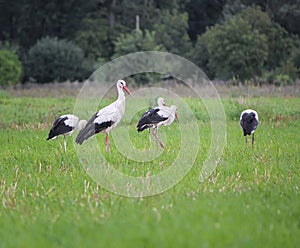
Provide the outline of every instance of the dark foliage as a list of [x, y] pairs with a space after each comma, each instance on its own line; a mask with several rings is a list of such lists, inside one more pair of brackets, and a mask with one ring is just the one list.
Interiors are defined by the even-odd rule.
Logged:
[[25, 73], [28, 78], [32, 79], [38, 83], [44, 83], [56, 81], [61, 82], [67, 80], [75, 80], [82, 79], [85, 75], [86, 72], [83, 66], [84, 57], [83, 52], [81, 49], [71, 42], [54, 38], [45, 37], [38, 41], [33, 47], [29, 49], [25, 64]]

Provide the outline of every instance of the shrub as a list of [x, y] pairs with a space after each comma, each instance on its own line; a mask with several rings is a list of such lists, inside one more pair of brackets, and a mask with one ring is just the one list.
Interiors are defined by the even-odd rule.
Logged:
[[279, 67], [275, 68], [274, 70], [266, 71], [263, 74], [259, 79], [260, 83], [263, 84], [267, 83], [269, 84], [273, 84], [277, 86], [281, 86], [293, 84], [295, 81], [297, 77], [298, 70], [293, 63], [292, 60], [288, 60]]
[[22, 65], [17, 55], [13, 52], [6, 50], [0, 50], [0, 85], [10, 85], [15, 84], [19, 82], [21, 78], [23, 69], [22, 70]]
[[27, 78], [31, 78], [40, 83], [44, 83], [56, 81], [61, 82], [67, 80], [80, 80], [87, 76], [83, 65], [84, 59], [83, 51], [77, 46], [73, 43], [69, 41], [46, 37], [40, 40], [32, 47], [31, 47], [25, 60], [25, 73]]

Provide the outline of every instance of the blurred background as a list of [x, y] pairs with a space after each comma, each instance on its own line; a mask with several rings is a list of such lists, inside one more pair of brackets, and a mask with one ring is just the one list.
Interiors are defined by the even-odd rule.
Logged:
[[[0, 4], [0, 85], [11, 85], [28, 82], [38, 84], [53, 82], [82, 81], [90, 76], [92, 72], [104, 63], [125, 54], [144, 50], [167, 51], [184, 57], [195, 63], [212, 79], [222, 80], [226, 83], [246, 84], [248, 83], [281, 85], [294, 84], [300, 76], [300, 0], [282, 0], [132, 0], [54, 0], [50, 1], [38, 0], [2, 0]], [[148, 83], [147, 79], [140, 78], [134, 83], [138, 85]]]

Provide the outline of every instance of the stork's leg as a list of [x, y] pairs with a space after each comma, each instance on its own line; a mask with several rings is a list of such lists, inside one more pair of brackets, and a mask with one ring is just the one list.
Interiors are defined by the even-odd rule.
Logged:
[[152, 134], [154, 138], [155, 142], [158, 148], [158, 143], [159, 143], [157, 134], [157, 130], [156, 127], [153, 127]]
[[247, 136], [245, 136], [246, 148], [248, 147], [248, 141]]
[[108, 133], [106, 133], [106, 137], [105, 141], [106, 147], [106, 151], [109, 152], [110, 150], [109, 140]]
[[157, 127], [154, 128], [152, 133], [156, 142], [159, 143], [159, 144], [161, 147], [162, 148], [166, 147], [164, 145], [159, 139], [157, 135]]
[[64, 149], [66, 152], [66, 136], [64, 134]]
[[61, 150], [62, 148], [62, 147], [59, 136], [57, 137], [57, 141], [60, 147]]
[[148, 128], [148, 134], [150, 146], [151, 146], [152, 141], [151, 139], [151, 135], [150, 131], [151, 133], [150, 128]]
[[254, 148], [254, 133], [252, 133], [252, 148]]

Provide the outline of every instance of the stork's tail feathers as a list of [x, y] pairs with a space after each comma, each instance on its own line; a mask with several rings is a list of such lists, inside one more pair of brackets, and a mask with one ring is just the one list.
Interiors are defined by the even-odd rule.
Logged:
[[91, 126], [87, 126], [81, 130], [77, 136], [75, 141], [77, 141], [75, 142], [81, 145], [84, 141], [85, 140], [86, 140], [90, 137], [95, 134], [95, 128]]
[[101, 124], [91, 122], [90, 124], [88, 123], [79, 133], [76, 138], [76, 143], [80, 144], [80, 145], [86, 140], [95, 134], [96, 134], [105, 130], [109, 127], [111, 127], [114, 123], [114, 121], [107, 121], [100, 123]]
[[142, 132], [142, 131], [151, 127], [150, 125], [143, 125], [139, 126], [138, 124], [137, 129], [138, 132]]
[[48, 133], [48, 138], [45, 140], [49, 140], [52, 139], [57, 136], [53, 131], [54, 130], [50, 130], [49, 135]]

